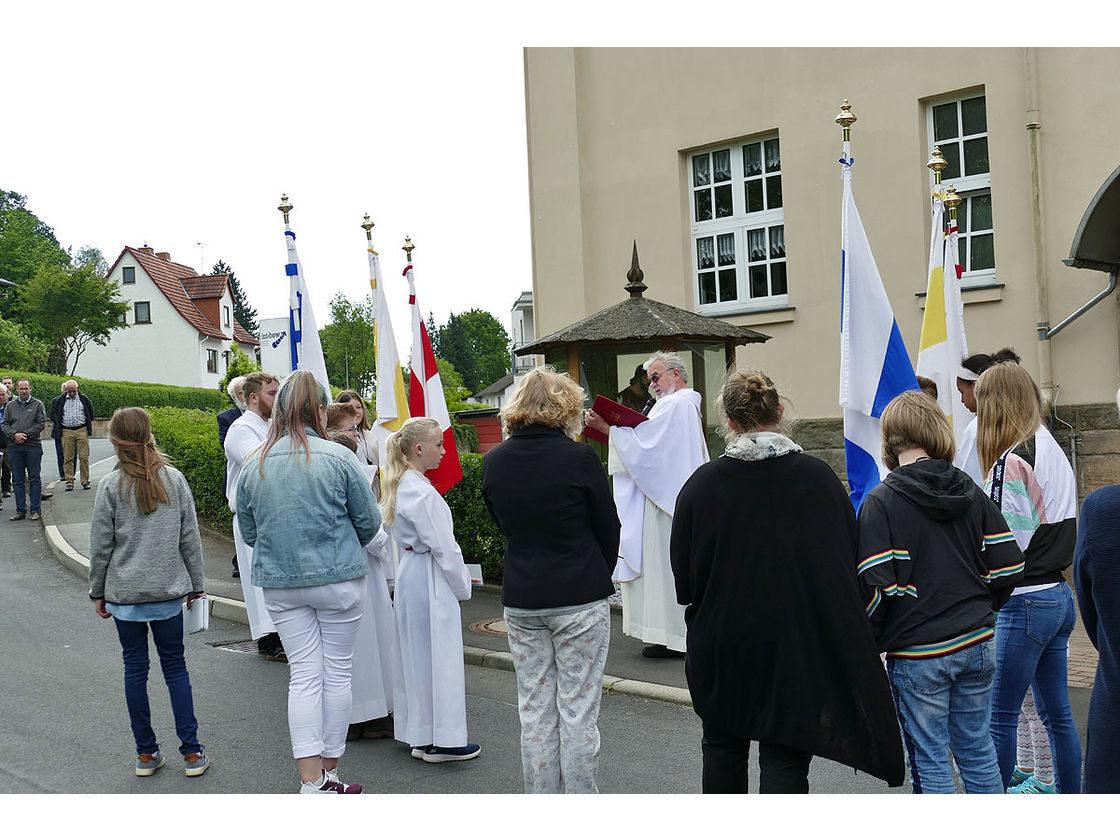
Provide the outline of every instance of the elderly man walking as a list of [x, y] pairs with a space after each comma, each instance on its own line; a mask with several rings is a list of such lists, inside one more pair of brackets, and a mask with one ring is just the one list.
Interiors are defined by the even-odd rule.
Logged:
[[40, 476], [42, 453], [40, 435], [46, 424], [45, 410], [42, 402], [31, 396], [31, 386], [29, 380], [21, 379], [16, 384], [17, 397], [5, 404], [4, 417], [0, 427], [8, 441], [8, 456], [13, 474], [13, 486], [17, 511], [11, 520], [24, 520], [30, 509], [30, 520], [40, 519], [41, 486]]
[[64, 475], [67, 491], [73, 491], [75, 480], [75, 458], [79, 464], [82, 489], [90, 490], [89, 463], [89, 440], [92, 435], [93, 408], [90, 399], [79, 391], [78, 383], [71, 378], [63, 384], [61, 398], [53, 401], [51, 409], [52, 437], [57, 430], [62, 443]]
[[644, 656], [654, 658], [682, 657], [685, 647], [684, 607], [677, 604], [674, 580], [669, 559], [669, 547], [676, 496], [696, 468], [709, 460], [700, 410], [702, 396], [690, 387], [682, 359], [677, 353], [656, 352], [644, 365], [656, 401], [649, 413], [648, 420], [633, 428], [611, 427], [593, 411], [588, 414], [587, 425], [609, 436], [609, 471], [614, 477], [614, 498], [622, 526], [619, 559], [612, 577], [621, 583], [623, 606], [623, 632], [648, 643], [642, 650]]

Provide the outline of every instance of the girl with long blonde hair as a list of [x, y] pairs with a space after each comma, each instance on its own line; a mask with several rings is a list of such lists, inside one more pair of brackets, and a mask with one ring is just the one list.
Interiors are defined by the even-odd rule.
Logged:
[[185, 596], [188, 609], [205, 607], [195, 601], [204, 597], [202, 548], [192, 494], [186, 480], [159, 451], [152, 436], [149, 414], [142, 408], [117, 409], [110, 421], [109, 432], [118, 460], [118, 475], [100, 481], [91, 518], [90, 596], [99, 617], [114, 618], [123, 654], [125, 695], [137, 752], [135, 774], [148, 777], [165, 765], [152, 725], [147, 689], [149, 663], [148, 638], [150, 628], [170, 696], [186, 776], [200, 776], [210, 764], [198, 739], [192, 691], [184, 656], [182, 607]]
[[405, 705], [395, 709], [395, 738], [410, 745], [413, 757], [432, 763], [469, 760], [478, 756], [481, 747], [468, 741], [467, 732], [460, 601], [471, 598], [471, 581], [454, 535], [451, 511], [424, 474], [438, 466], [443, 454], [443, 435], [438, 421], [423, 417], [409, 419], [388, 440], [383, 479], [382, 511], [384, 524], [401, 550], [394, 597], [403, 668]]
[[[977, 448], [989, 496], [998, 505], [1026, 560], [1025, 574], [996, 618], [996, 671], [993, 685], [991, 730], [1004, 783], [1015, 793], [1080, 793], [1081, 748], [1070, 705], [1067, 682], [1068, 642], [1076, 620], [1073, 597], [1062, 572], [1072, 564], [1076, 533], [1077, 488], [1071, 465], [1042, 420], [1040, 391], [1027, 371], [1014, 362], [1004, 362], [985, 369], [974, 388], [977, 407]], [[1033, 683], [1033, 699], [1048, 715], [1049, 739], [1036, 723], [1036, 736], [1032, 738], [1028, 727], [1019, 728], [1022, 710], [1030, 720], [1032, 708], [1024, 708], [1024, 701]]]

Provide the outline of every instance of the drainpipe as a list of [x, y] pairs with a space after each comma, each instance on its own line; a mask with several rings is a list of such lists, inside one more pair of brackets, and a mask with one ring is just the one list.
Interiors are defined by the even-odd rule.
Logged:
[[1037, 48], [1028, 47], [1023, 49], [1026, 101], [1026, 122], [1031, 199], [1033, 249], [1040, 389], [1042, 396], [1044, 412], [1049, 412], [1054, 403], [1055, 389], [1052, 373], [1048, 289], [1042, 219], [1042, 204], [1040, 166], [1040, 125], [1038, 105], [1037, 64]]

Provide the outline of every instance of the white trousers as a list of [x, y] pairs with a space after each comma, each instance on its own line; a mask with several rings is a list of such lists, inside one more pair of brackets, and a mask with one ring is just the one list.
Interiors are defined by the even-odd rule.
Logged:
[[296, 759], [317, 756], [337, 759], [345, 753], [346, 734], [350, 720], [352, 659], [356, 636], [362, 616], [362, 590], [364, 578], [344, 582], [306, 587], [264, 589], [265, 605], [283, 644], [290, 670], [288, 713], [293, 755]]
[[610, 609], [606, 599], [582, 611], [560, 615], [512, 615], [507, 611], [504, 616], [517, 679], [524, 783], [526, 793], [597, 793], [596, 775], [601, 737], [597, 726], [602, 692], [602, 680], [610, 639]]

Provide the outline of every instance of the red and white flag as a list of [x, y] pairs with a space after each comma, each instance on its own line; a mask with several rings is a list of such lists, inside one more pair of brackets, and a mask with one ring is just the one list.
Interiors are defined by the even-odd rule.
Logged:
[[413, 417], [428, 417], [436, 420], [443, 431], [444, 441], [444, 455], [438, 467], [427, 472], [426, 476], [442, 496], [462, 479], [462, 470], [441, 381], [432, 347], [415, 293], [413, 268], [410, 262], [403, 271], [409, 285], [413, 332], [409, 394], [409, 414]]

